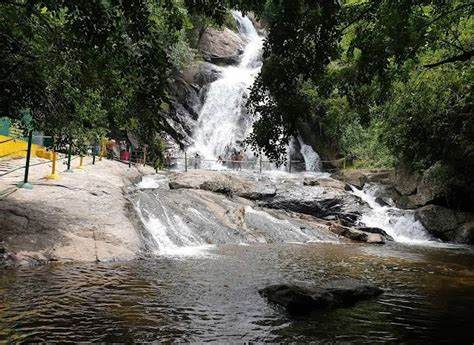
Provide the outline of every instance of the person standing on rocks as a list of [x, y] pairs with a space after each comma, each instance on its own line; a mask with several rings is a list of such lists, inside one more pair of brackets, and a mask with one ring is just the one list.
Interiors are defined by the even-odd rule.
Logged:
[[201, 159], [200, 155], [197, 153], [196, 152], [194, 159], [194, 168], [196, 169], [200, 169]]

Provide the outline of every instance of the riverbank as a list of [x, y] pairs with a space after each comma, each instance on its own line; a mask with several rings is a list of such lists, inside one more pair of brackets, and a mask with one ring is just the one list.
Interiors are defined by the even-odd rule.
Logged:
[[[33, 189], [15, 189], [16, 184], [23, 178], [23, 168], [0, 179], [0, 190], [13, 192], [0, 200], [0, 248], [3, 252], [4, 265], [19, 265], [58, 262], [79, 261], [83, 262], [124, 260], [133, 258], [139, 252], [141, 243], [139, 232], [134, 224], [134, 213], [131, 209], [126, 197], [124, 188], [142, 175], [154, 173], [151, 167], [129, 167], [125, 164], [104, 159], [93, 166], [90, 158], [85, 158], [83, 170], [75, 169], [73, 173], [63, 173], [66, 166], [59, 164], [60, 180], [48, 180], [44, 178], [51, 170], [50, 164], [34, 166], [30, 171], [30, 181], [33, 185]], [[22, 165], [22, 160], [14, 160], [13, 164]], [[79, 165], [77, 159], [72, 166]]]

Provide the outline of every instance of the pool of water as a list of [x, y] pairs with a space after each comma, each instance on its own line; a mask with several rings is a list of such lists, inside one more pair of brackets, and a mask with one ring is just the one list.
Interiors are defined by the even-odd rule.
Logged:
[[[0, 272], [0, 342], [69, 342], [88, 341], [128, 342], [272, 342], [431, 343], [471, 344], [474, 339], [474, 254], [470, 248], [432, 248], [394, 244], [382, 246], [327, 244], [316, 243], [304, 245], [293, 244], [277, 245], [226, 245], [195, 251], [191, 251], [192, 255], [148, 257], [125, 263], [55, 265]], [[364, 278], [385, 289], [385, 293], [378, 298], [360, 303], [350, 308], [323, 312], [299, 319], [291, 318], [283, 311], [267, 303], [258, 293], [258, 289], [273, 283], [292, 282], [317, 283], [344, 277]]]

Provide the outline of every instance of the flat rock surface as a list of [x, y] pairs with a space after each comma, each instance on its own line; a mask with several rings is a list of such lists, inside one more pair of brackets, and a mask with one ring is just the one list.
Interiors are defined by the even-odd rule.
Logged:
[[[76, 170], [72, 173], [63, 173], [65, 166], [59, 162], [60, 180], [47, 180], [43, 178], [50, 172], [50, 164], [38, 165], [30, 169], [30, 180], [34, 186], [33, 190], [21, 189], [15, 190], [15, 186], [22, 178], [23, 170], [4, 176], [0, 183], [0, 191], [11, 190], [11, 194], [0, 199], [0, 240], [9, 254], [19, 263], [29, 263], [55, 261], [107, 261], [133, 258], [140, 248], [140, 236], [133, 223], [133, 213], [129, 211], [129, 206], [122, 188], [144, 173], [154, 173], [150, 167], [130, 168], [125, 164], [104, 159], [93, 166], [90, 158], [85, 158], [85, 170]], [[21, 160], [17, 160], [18, 166], [25, 163]], [[73, 167], [78, 166], [78, 161], [74, 160]]]
[[169, 184], [171, 189], [200, 189], [230, 195], [235, 195], [249, 199], [256, 200], [274, 196], [276, 192], [276, 187], [270, 180], [263, 178], [259, 181], [243, 175], [230, 171], [216, 171], [192, 170], [185, 173], [180, 172], [171, 174]]

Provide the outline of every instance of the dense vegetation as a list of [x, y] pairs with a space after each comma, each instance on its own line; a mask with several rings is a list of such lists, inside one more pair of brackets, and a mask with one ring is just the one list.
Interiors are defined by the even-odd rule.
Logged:
[[89, 140], [110, 132], [123, 135], [127, 130], [137, 134], [145, 141], [154, 141], [156, 132], [164, 127], [160, 111], [167, 108], [168, 95], [167, 90], [173, 71], [180, 68], [192, 52], [188, 45], [188, 34], [192, 29], [186, 10], [180, 1], [149, 1], [145, 0], [127, 1], [47, 1], [14, 0], [0, 2], [0, 89], [0, 113], [16, 118], [29, 111], [34, 128], [64, 139]]
[[193, 58], [195, 41], [205, 26], [225, 24], [232, 8], [253, 12], [266, 23], [268, 35], [264, 48], [264, 65], [251, 93], [247, 108], [256, 118], [254, 133], [248, 142], [274, 160], [280, 160], [290, 138], [299, 133], [312, 140], [326, 158], [351, 157], [359, 167], [384, 167], [402, 164], [413, 170], [423, 170], [433, 166], [438, 167], [435, 175], [458, 186], [473, 185], [471, 174], [474, 162], [474, 124], [472, 120], [473, 40], [474, 21], [472, 17], [474, 3], [467, 0], [345, 0], [154, 0], [56, 1], [2, 0], [0, 4], [0, 113], [16, 118], [31, 116], [35, 127], [62, 138], [74, 137], [89, 140], [104, 134], [131, 131], [147, 142], [155, 141], [157, 131], [168, 131], [161, 114], [168, 109], [170, 85], [173, 73]]
[[265, 48], [263, 69], [252, 91], [249, 108], [258, 119], [250, 142], [255, 146], [263, 148], [267, 155], [278, 160], [292, 134], [305, 133], [327, 157], [347, 156], [354, 159], [357, 166], [378, 167], [403, 166], [411, 171], [430, 169], [430, 175], [442, 183], [446, 198], [472, 205], [474, 154], [474, 130], [472, 93], [474, 40], [473, 2], [460, 0], [444, 1], [377, 0], [373, 1], [298, 1], [266, 1], [260, 12], [268, 24], [269, 33]]

